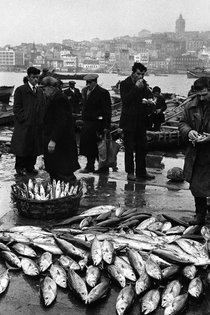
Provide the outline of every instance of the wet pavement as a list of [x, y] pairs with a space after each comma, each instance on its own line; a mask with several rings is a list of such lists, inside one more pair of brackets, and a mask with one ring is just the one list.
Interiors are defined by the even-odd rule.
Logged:
[[[147, 161], [148, 171], [156, 176], [155, 180], [136, 182], [128, 182], [124, 170], [124, 152], [119, 152], [118, 157], [118, 172], [110, 171], [109, 175], [81, 174], [77, 171], [75, 174], [78, 179], [83, 178], [84, 185], [83, 194], [80, 204], [79, 212], [97, 205], [120, 205], [127, 208], [137, 208], [141, 211], [155, 213], [163, 213], [180, 218], [189, 218], [193, 216], [194, 212], [194, 208], [193, 199], [189, 190], [187, 182], [179, 183], [173, 183], [166, 178], [168, 169], [174, 166], [182, 167], [184, 160], [183, 154], [179, 152], [174, 153], [152, 152], [148, 154]], [[1, 301], [1, 309], [0, 314], [5, 314], [9, 315], [18, 314], [30, 315], [35, 314], [42, 314], [63, 315], [67, 314], [78, 315], [106, 315], [115, 314], [115, 304], [119, 289], [114, 285], [106, 298], [99, 302], [89, 306], [85, 305], [67, 289], [58, 289], [58, 295], [54, 304], [48, 308], [44, 307], [40, 299], [39, 284], [39, 279], [23, 275], [23, 273], [18, 271], [11, 271], [11, 281], [8, 290], [0, 297]], [[3, 154], [0, 159], [0, 224], [2, 229], [16, 225], [46, 225], [45, 221], [33, 220], [24, 218], [19, 215], [11, 199], [11, 185], [23, 179], [15, 176], [14, 165], [14, 156], [9, 154]], [[205, 315], [210, 314], [210, 305], [208, 299], [204, 297], [200, 302], [190, 300], [190, 305], [185, 314], [192, 315]], [[36, 179], [41, 181], [49, 179], [47, 174], [44, 170], [41, 156], [38, 160], [37, 167], [40, 171]], [[134, 315], [140, 314], [140, 306], [138, 297], [132, 308], [127, 314]], [[160, 308], [152, 314], [159, 315], [163, 315], [163, 309]], [[85, 167], [85, 159], [80, 156], [80, 163], [81, 167]], [[0, 264], [0, 271], [5, 270], [5, 264]], [[206, 293], [207, 298], [210, 294], [209, 288]], [[25, 177], [26, 183], [29, 177]]]

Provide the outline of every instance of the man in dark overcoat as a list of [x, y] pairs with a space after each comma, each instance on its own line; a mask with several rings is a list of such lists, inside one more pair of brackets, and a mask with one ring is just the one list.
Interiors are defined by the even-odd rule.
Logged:
[[40, 70], [34, 67], [29, 67], [27, 70], [27, 83], [18, 87], [15, 91], [14, 98], [14, 104], [13, 108], [15, 120], [14, 129], [11, 142], [11, 153], [15, 154], [16, 158], [15, 167], [17, 174], [23, 175], [27, 172], [35, 176], [38, 172], [35, 168], [36, 160], [37, 156], [43, 154], [43, 117], [45, 106], [45, 101], [43, 91], [37, 86]]
[[185, 106], [184, 111], [179, 123], [179, 127], [180, 133], [183, 138], [188, 144], [185, 154], [184, 175], [185, 179], [190, 183], [190, 189], [195, 201], [195, 208], [196, 214], [194, 219], [190, 221], [191, 224], [195, 225], [205, 225], [205, 220], [207, 209], [207, 199], [210, 195], [210, 78], [205, 77], [201, 77], [194, 82], [193, 90], [195, 91], [194, 96]]
[[[125, 170], [127, 173], [127, 179], [134, 181], [138, 178], [139, 179], [147, 179], [149, 180], [155, 177], [146, 171], [146, 160], [147, 146], [146, 129], [148, 114], [148, 103], [142, 100], [145, 99], [152, 98], [152, 94], [143, 78], [145, 73], [147, 69], [143, 64], [135, 62], [132, 68], [132, 74], [123, 81], [121, 81], [120, 88], [120, 93], [122, 101], [122, 110], [120, 120], [120, 128], [123, 129], [125, 153]], [[135, 155], [135, 164], [134, 161], [134, 153]]]
[[76, 89], [75, 86], [76, 82], [74, 81], [69, 81], [69, 88], [64, 90], [65, 95], [67, 96], [72, 109], [72, 113], [74, 113], [79, 114], [81, 111], [82, 96], [80, 91], [77, 87]]
[[73, 173], [80, 168], [78, 161], [78, 155], [72, 113], [68, 103], [68, 100], [66, 96], [58, 87], [58, 79], [51, 77], [45, 77], [42, 81], [43, 87], [47, 100], [46, 112], [44, 118], [44, 157], [45, 169], [50, 174], [51, 180], [60, 180], [66, 182], [73, 182], [76, 178]]
[[155, 105], [154, 112], [152, 112], [148, 119], [148, 130], [160, 131], [161, 124], [165, 121], [164, 111], [167, 109], [167, 106], [164, 98], [162, 94], [161, 95], [161, 90], [159, 86], [155, 86], [152, 90], [153, 98]]
[[[95, 160], [98, 159], [98, 148], [97, 144], [99, 140], [98, 135], [102, 135], [110, 130], [111, 120], [111, 100], [109, 92], [105, 89], [101, 87], [97, 84], [98, 74], [89, 74], [84, 77], [86, 81], [86, 88], [82, 90], [83, 98], [83, 113], [82, 113], [84, 124], [81, 131], [80, 140], [80, 154], [86, 156], [87, 160], [86, 167], [79, 172], [86, 173], [93, 172], [94, 170]], [[101, 168], [96, 171], [100, 173], [104, 173], [108, 172], [108, 168]]]

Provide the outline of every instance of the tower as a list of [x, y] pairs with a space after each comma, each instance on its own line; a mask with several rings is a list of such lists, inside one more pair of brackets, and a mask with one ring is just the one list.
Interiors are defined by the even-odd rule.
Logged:
[[185, 21], [182, 16], [182, 15], [181, 13], [179, 17], [176, 21], [175, 32], [177, 36], [178, 37], [182, 37], [184, 35], [185, 31]]

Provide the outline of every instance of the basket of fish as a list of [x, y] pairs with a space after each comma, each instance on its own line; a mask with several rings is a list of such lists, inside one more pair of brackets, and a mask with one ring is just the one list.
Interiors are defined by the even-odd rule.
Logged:
[[80, 180], [74, 185], [70, 185], [70, 183], [65, 183], [58, 180], [57, 183], [54, 179], [52, 183], [49, 182], [41, 183], [29, 179], [28, 183], [15, 184], [11, 186], [11, 192], [13, 200], [16, 204], [17, 209], [19, 213], [30, 218], [41, 219], [45, 220], [52, 219], [57, 219], [70, 217], [76, 213], [79, 207], [80, 201], [82, 194], [82, 184]]

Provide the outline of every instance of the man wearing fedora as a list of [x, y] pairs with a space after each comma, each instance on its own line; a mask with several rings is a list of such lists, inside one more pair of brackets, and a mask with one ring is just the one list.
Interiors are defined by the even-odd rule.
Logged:
[[71, 105], [72, 113], [79, 114], [81, 111], [82, 96], [79, 89], [77, 88], [75, 88], [76, 82], [74, 81], [69, 81], [69, 89], [68, 87], [65, 91], [64, 89], [64, 93], [68, 98], [70, 105]]
[[80, 170], [81, 173], [87, 173], [91, 172], [106, 173], [108, 172], [108, 168], [102, 168], [95, 171], [94, 164], [95, 166], [95, 160], [98, 160], [98, 148], [97, 143], [99, 139], [97, 135], [102, 135], [110, 130], [111, 120], [111, 100], [109, 92], [105, 89], [98, 85], [97, 80], [99, 74], [89, 74], [83, 77], [86, 82], [86, 87], [82, 90], [83, 100], [83, 109], [82, 113], [84, 124], [81, 131], [80, 140], [80, 154], [86, 156], [87, 162], [85, 168]]

